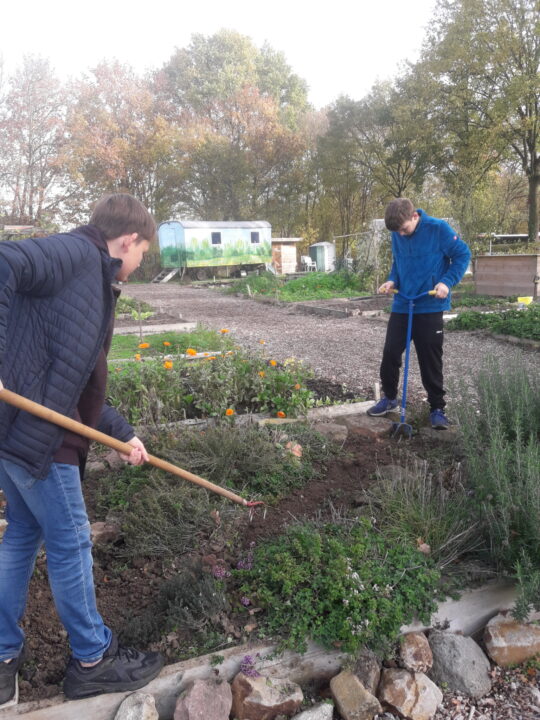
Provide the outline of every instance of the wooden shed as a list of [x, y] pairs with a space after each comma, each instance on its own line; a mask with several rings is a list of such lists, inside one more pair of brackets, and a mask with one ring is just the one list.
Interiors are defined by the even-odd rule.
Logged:
[[540, 254], [516, 254], [514, 255], [488, 255], [478, 256], [475, 261], [475, 290], [477, 294], [504, 296], [513, 295], [539, 297], [540, 287]]
[[297, 271], [298, 258], [297, 257], [297, 244], [302, 242], [302, 238], [271, 238], [272, 256], [272, 262], [277, 274], [291, 274]]

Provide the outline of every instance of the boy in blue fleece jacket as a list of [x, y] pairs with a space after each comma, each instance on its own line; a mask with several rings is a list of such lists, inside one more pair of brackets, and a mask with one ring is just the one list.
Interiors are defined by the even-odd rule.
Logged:
[[[443, 311], [450, 308], [451, 293], [450, 288], [460, 282], [472, 257], [468, 247], [446, 221], [428, 216], [423, 210], [416, 209], [408, 198], [398, 198], [389, 203], [385, 212], [385, 225], [392, 233], [392, 247], [393, 261], [388, 280], [379, 287], [378, 293], [391, 293], [395, 288], [408, 297], [414, 297], [425, 291], [435, 290], [435, 296], [424, 296], [414, 303], [412, 336], [419, 364], [422, 382], [427, 392], [432, 428], [445, 430], [449, 424], [444, 412], [445, 404], [443, 382]], [[384, 395], [379, 402], [367, 411], [370, 416], [383, 416], [396, 407], [400, 367], [406, 344], [408, 317], [408, 302], [399, 293], [394, 298], [387, 331], [380, 371], [381, 382]]]

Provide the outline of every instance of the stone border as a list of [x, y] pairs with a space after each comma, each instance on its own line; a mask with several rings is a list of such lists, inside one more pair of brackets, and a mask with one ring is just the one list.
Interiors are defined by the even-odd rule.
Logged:
[[[257, 667], [268, 677], [290, 680], [301, 685], [315, 681], [326, 681], [338, 673], [348, 656], [338, 651], [327, 650], [309, 642], [307, 652], [300, 654], [289, 651], [276, 655], [276, 646], [261, 643], [244, 645], [166, 666], [157, 678], [143, 689], [155, 697], [160, 720], [172, 717], [178, 695], [191, 683], [197, 679], [221, 677], [229, 682], [235, 676], [245, 655], [258, 656]], [[449, 599], [439, 604], [437, 612], [433, 615], [431, 627], [448, 623], [450, 631], [468, 635], [484, 627], [488, 620], [502, 610], [511, 608], [515, 599], [515, 588], [508, 583], [497, 581], [465, 592], [458, 601]], [[48, 699], [33, 701], [0, 711], [0, 719], [22, 718], [26, 720], [92, 720], [113, 720], [122, 701], [130, 692], [102, 695], [84, 700], [66, 701], [63, 695]], [[401, 628], [402, 633], [426, 629], [422, 624], [415, 623]], [[214, 661], [218, 654], [225, 659], [217, 666]]]

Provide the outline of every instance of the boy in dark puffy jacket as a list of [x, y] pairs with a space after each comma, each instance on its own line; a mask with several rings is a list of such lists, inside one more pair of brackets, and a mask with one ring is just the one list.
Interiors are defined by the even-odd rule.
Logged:
[[[96, 204], [88, 225], [63, 234], [0, 244], [0, 397], [4, 387], [130, 444], [133, 448], [126, 461], [137, 466], [148, 459], [146, 448], [123, 417], [105, 402], [107, 371], [106, 355], [111, 344], [118, 281], [124, 281], [137, 268], [156, 235], [155, 222], [144, 206], [129, 194], [108, 195]], [[72, 654], [63, 685], [68, 698], [81, 698], [101, 693], [133, 690], [144, 686], [159, 673], [164, 659], [157, 653], [143, 653], [119, 645], [116, 636], [104, 623], [97, 609], [92, 572], [90, 527], [81, 490], [81, 474], [88, 450], [87, 439], [0, 402], [0, 486], [7, 500], [7, 528], [0, 546], [0, 705], [16, 700], [17, 672], [23, 660], [24, 636], [19, 624], [26, 605], [28, 586], [40, 546], [45, 545], [50, 585], [59, 616], [68, 633]]]
[[[419, 364], [422, 382], [428, 396], [431, 426], [435, 429], [447, 429], [448, 420], [444, 412], [445, 406], [443, 382], [443, 311], [450, 308], [450, 289], [460, 281], [466, 271], [471, 255], [469, 248], [447, 222], [427, 215], [423, 210], [416, 209], [408, 198], [398, 198], [388, 204], [385, 214], [385, 225], [392, 233], [393, 264], [387, 281], [380, 286], [378, 293], [391, 293], [395, 288], [408, 297], [414, 297], [426, 291], [435, 290], [435, 296], [424, 296], [415, 301], [413, 315], [412, 336]], [[380, 371], [381, 383], [384, 397], [366, 412], [372, 416], [383, 416], [396, 407], [401, 359], [406, 346], [408, 318], [408, 302], [399, 293], [394, 298], [387, 331]]]

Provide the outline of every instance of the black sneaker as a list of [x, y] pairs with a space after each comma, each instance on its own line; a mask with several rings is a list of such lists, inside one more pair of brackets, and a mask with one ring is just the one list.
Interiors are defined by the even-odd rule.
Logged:
[[0, 707], [9, 704], [13, 704], [17, 702], [18, 694], [18, 685], [17, 678], [18, 672], [24, 660], [24, 647], [19, 656], [8, 663], [0, 661]]
[[79, 661], [71, 658], [67, 668], [63, 687], [65, 696], [70, 699], [78, 699], [106, 693], [129, 691], [140, 689], [157, 676], [164, 664], [164, 658], [159, 652], [140, 652], [132, 648], [127, 648], [118, 644], [117, 638], [113, 634], [111, 644], [99, 662], [91, 667], [82, 667]]

